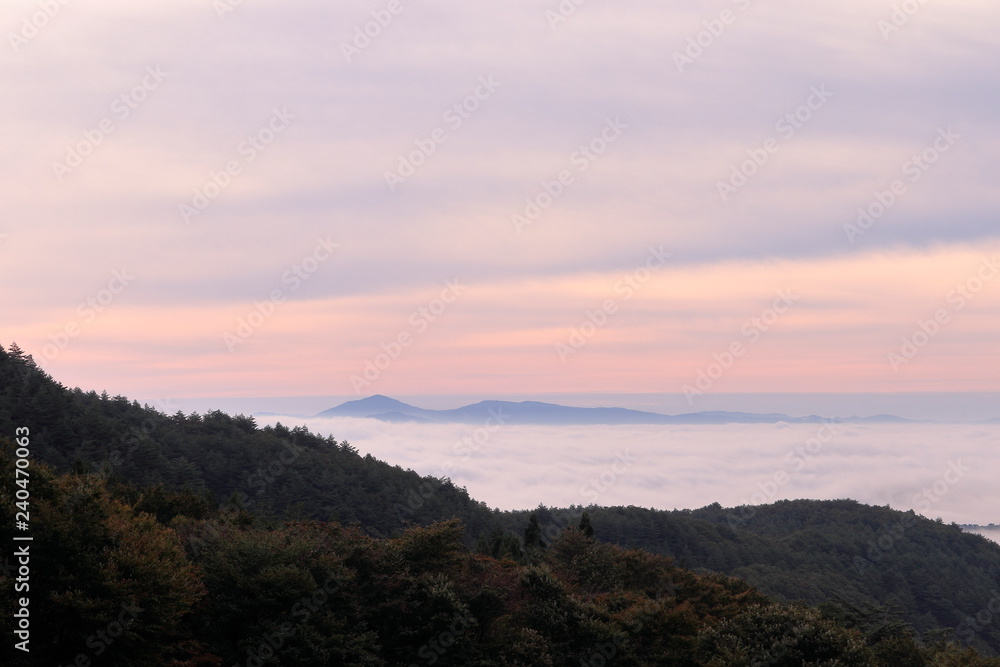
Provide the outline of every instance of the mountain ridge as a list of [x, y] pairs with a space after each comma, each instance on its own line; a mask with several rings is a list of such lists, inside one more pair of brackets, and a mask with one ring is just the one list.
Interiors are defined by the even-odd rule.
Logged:
[[[541, 541], [550, 544], [566, 531], [582, 525], [585, 512], [597, 540], [670, 558], [695, 570], [737, 576], [779, 599], [826, 604], [844, 600], [857, 607], [899, 604], [901, 619], [921, 632], [953, 629], [956, 638], [982, 650], [1000, 651], [1000, 623], [980, 623], [974, 615], [993, 611], [1000, 600], [1000, 548], [994, 541], [919, 515], [844, 499], [779, 501], [772, 504], [726, 508], [716, 503], [699, 509], [666, 511], [635, 507], [577, 506], [503, 512], [490, 508], [447, 479], [425, 476], [359, 452], [347, 442], [312, 434], [305, 426], [259, 426], [245, 415], [164, 413], [121, 396], [65, 388], [16, 349], [9, 354], [0, 346], [0, 441], [12, 452], [14, 429], [30, 425], [31, 458], [62, 473], [135, 486], [128, 500], [166, 526], [185, 511], [218, 508], [234, 531], [253, 515], [267, 521], [292, 519], [291, 530], [301, 530], [302, 520], [356, 527], [369, 536], [396, 540], [410, 527], [457, 519], [465, 529], [466, 544], [486, 551]], [[78, 531], [61, 502], [38, 526], [64, 525], [68, 535]], [[196, 532], [186, 543], [192, 552], [202, 549], [213, 535]], [[586, 569], [601, 572], [603, 561], [577, 560]], [[421, 553], [440, 553], [434, 542], [423, 542]], [[13, 507], [9, 505], [5, 531], [13, 532]], [[256, 550], [262, 541], [253, 536], [247, 547]], [[544, 584], [542, 573], [532, 569], [536, 581]], [[533, 542], [529, 539], [531, 524], [536, 523]], [[5, 456], [10, 472], [14, 456]]]
[[[577, 407], [537, 401], [518, 401], [486, 400], [451, 409], [427, 409], [411, 405], [384, 395], [377, 394], [365, 398], [349, 401], [315, 414], [313, 418], [347, 417], [376, 419], [382, 421], [416, 421], [426, 423], [481, 423], [491, 419], [513, 425], [623, 425], [772, 424], [785, 423], [794, 424], [843, 423], [927, 423], [886, 414], [863, 417], [856, 416], [827, 418], [816, 415], [795, 417], [779, 413], [754, 413], [731, 411], [703, 411], [671, 415], [619, 407]], [[254, 413], [260, 416], [274, 416], [274, 413]]]

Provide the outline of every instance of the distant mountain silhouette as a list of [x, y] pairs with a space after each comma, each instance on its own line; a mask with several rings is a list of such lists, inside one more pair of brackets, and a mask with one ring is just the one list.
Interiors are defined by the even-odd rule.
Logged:
[[417, 416], [417, 413], [425, 411], [383, 395], [374, 395], [366, 398], [347, 402], [318, 414], [317, 417], [335, 416], [358, 417], [373, 417], [379, 414], [398, 413], [410, 416]]
[[890, 415], [825, 419], [819, 416], [793, 417], [776, 413], [760, 414], [739, 412], [709, 411], [671, 415], [614, 407], [583, 408], [566, 406], [535, 401], [518, 402], [489, 400], [449, 410], [435, 410], [419, 408], [382, 395], [376, 395], [348, 402], [314, 415], [321, 418], [336, 417], [370, 418], [390, 422], [464, 423], [484, 423], [491, 420], [513, 425], [629, 425], [652, 424], [736, 424], [821, 423], [827, 420], [842, 423], [907, 423], [913, 421]]
[[853, 416], [844, 420], [845, 422], [856, 423], [912, 423], [915, 421], [891, 415], [885, 414], [878, 415], [867, 417], [861, 417]]

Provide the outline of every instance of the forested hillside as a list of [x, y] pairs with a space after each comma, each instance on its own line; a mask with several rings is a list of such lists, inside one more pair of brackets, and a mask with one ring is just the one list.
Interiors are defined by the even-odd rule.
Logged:
[[144, 486], [159, 484], [208, 494], [219, 503], [235, 498], [255, 512], [278, 517], [295, 516], [360, 523], [372, 535], [392, 535], [408, 523], [425, 524], [448, 518], [460, 518], [474, 535], [490, 524], [491, 509], [471, 499], [466, 491], [451, 484], [390, 465], [368, 456], [361, 456], [347, 443], [315, 435], [302, 428], [270, 427], [258, 428], [252, 417], [228, 415], [218, 411], [203, 414], [165, 414], [124, 397], [66, 388], [47, 375], [13, 345], [9, 352], [0, 348], [0, 434], [12, 434], [15, 427], [29, 425], [33, 433], [33, 455], [61, 472], [73, 469], [106, 470], [113, 476]]
[[[993, 651], [1000, 649], [1000, 545], [951, 525], [883, 507], [869, 507], [851, 500], [831, 501], [780, 501], [771, 505], [728, 509], [715, 505], [696, 510], [660, 511], [634, 507], [586, 508], [595, 533], [602, 540], [675, 558], [678, 563], [698, 569], [715, 571], [744, 579], [779, 599], [805, 601], [812, 604], [840, 600], [856, 605], [894, 606], [905, 620], [921, 631], [954, 627], [957, 637]], [[578, 518], [585, 508], [561, 509], [539, 508], [533, 511], [545, 531], [553, 532]], [[504, 516], [504, 529], [515, 531], [527, 521], [529, 512], [517, 512]]]
[[[458, 520], [409, 529], [393, 539], [378, 539], [337, 523], [300, 521], [271, 524], [245, 511], [220, 512], [198, 495], [122, 485], [99, 473], [55, 474], [42, 463], [31, 467], [31, 535], [30, 588], [19, 595], [30, 598], [30, 654], [17, 650], [9, 640], [0, 649], [4, 666], [112, 664], [133, 667], [320, 666], [454, 665], [459, 666], [616, 665], [725, 666], [742, 665], [943, 666], [996, 667], [1000, 664], [959, 646], [916, 635], [892, 615], [844, 606], [819, 609], [773, 602], [744, 582], [719, 575], [698, 575], [660, 556], [599, 543], [586, 525], [564, 529], [550, 545], [528, 539], [519, 558], [495, 558], [467, 550]], [[16, 571], [8, 566], [0, 576], [0, 610], [8, 639], [22, 601], [12, 593]], [[7, 498], [18, 487], [11, 441], [6, 437], [0, 445], [0, 488]], [[0, 507], [0, 542], [12, 544], [15, 507], [7, 502]]]
[[[205, 573], [204, 558], [245, 538], [247, 543], [280, 544], [289, 519], [304, 521], [311, 531], [335, 530], [380, 553], [401, 540], [407, 527], [458, 519], [463, 527], [448, 533], [456, 548], [475, 548], [483, 558], [504, 559], [520, 576], [543, 561], [552, 567], [552, 548], [580, 525], [584, 510], [597, 544], [608, 543], [670, 557], [680, 566], [738, 576], [775, 600], [823, 605], [823, 614], [878, 644], [880, 633], [908, 636], [905, 624], [922, 634], [950, 627], [953, 639], [985, 651], [1000, 651], [1000, 547], [984, 539], [915, 515], [843, 501], [798, 501], [729, 511], [716, 505], [696, 510], [667, 512], [636, 508], [538, 508], [530, 512], [497, 512], [470, 498], [465, 489], [360, 455], [347, 443], [317, 436], [301, 428], [257, 427], [252, 418], [221, 413], [167, 415], [124, 398], [65, 388], [42, 371], [15, 346], [0, 350], [0, 438], [13, 436], [15, 427], [29, 426], [33, 460], [52, 466], [55, 488], [95, 488], [115, 506], [97, 513], [102, 519], [149, 516], [183, 542], [184, 557]], [[599, 548], [600, 558], [616, 561], [624, 556], [606, 544]], [[54, 509], [49, 516], [57, 529], [64, 517]], [[235, 648], [212, 648], [228, 660]], [[206, 579], [191, 589], [203, 597]], [[184, 571], [184, 560], [169, 561]]]

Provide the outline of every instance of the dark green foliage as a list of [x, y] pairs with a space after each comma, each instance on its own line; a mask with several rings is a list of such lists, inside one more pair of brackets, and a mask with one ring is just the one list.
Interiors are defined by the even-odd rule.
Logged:
[[524, 534], [524, 544], [525, 548], [528, 552], [532, 552], [543, 549], [547, 546], [542, 539], [541, 528], [536, 514], [532, 513], [529, 518], [528, 525], [525, 529]]
[[15, 599], [25, 596], [29, 598], [32, 635], [30, 658], [12, 650], [12, 641], [4, 641], [2, 665], [70, 664], [81, 655], [92, 661], [103, 655], [108, 664], [142, 667], [170, 656], [189, 637], [182, 620], [205, 593], [192, 564], [187, 560], [177, 535], [150, 515], [137, 510], [109, 488], [103, 475], [55, 475], [42, 464], [31, 465], [29, 471], [31, 543], [13, 542], [14, 505], [6, 500], [13, 497], [16, 487], [13, 449], [9, 440], [0, 449], [0, 497], [5, 499], [0, 510], [0, 540], [5, 545], [29, 545], [30, 557], [29, 589], [15, 594], [12, 570], [0, 577], [0, 604], [5, 630], [12, 617]]
[[[370, 534], [390, 536], [406, 526], [458, 518], [470, 529], [470, 541], [493, 526], [493, 511], [448, 481], [423, 476], [357, 453], [348, 443], [316, 435], [300, 427], [290, 429], [282, 425], [259, 428], [251, 417], [235, 416], [216, 411], [203, 415], [165, 414], [122, 397], [65, 389], [12, 346], [10, 352], [0, 349], [0, 434], [12, 434], [16, 426], [31, 425], [33, 456], [60, 471], [104, 471], [114, 480], [125, 480], [159, 497], [148, 497], [146, 503], [153, 513], [174, 512], [184, 503], [196, 503], [207, 494], [213, 498], [212, 505], [237, 495], [246, 508], [257, 515], [283, 518], [297, 512], [301, 517], [361, 524]], [[191, 505], [185, 511], [198, 513]], [[169, 494], [185, 492], [186, 497]]]
[[721, 667], [751, 666], [764, 664], [779, 667], [798, 667], [804, 665], [834, 665], [846, 667], [875, 667], [874, 656], [857, 634], [821, 618], [815, 610], [803, 608], [762, 605], [745, 611], [737, 616], [703, 632], [699, 638], [699, 654], [705, 664]]
[[515, 534], [497, 525], [488, 533], [482, 533], [479, 537], [476, 549], [478, 553], [499, 559], [508, 558], [517, 562], [524, 562], [525, 556], [522, 542]]
[[[895, 619], [845, 605], [818, 610], [773, 603], [745, 582], [717, 575], [698, 575], [663, 557], [597, 542], [575, 527], [564, 530], [530, 566], [468, 552], [457, 520], [411, 528], [395, 539], [380, 539], [335, 523], [300, 521], [268, 527], [242, 510], [223, 508], [205, 519], [172, 512], [169, 528], [128, 501], [144, 495], [125, 484], [110, 484], [103, 475], [56, 475], [40, 464], [33, 467], [36, 548], [32, 582], [35, 648], [29, 661], [4, 646], [4, 665], [67, 664], [81, 654], [102, 664], [186, 667], [230, 665], [345, 665], [363, 667], [390, 665], [631, 665], [944, 665], [993, 666], [1000, 664], [945, 644], [924, 647]], [[99, 656], [92, 636], [116, 622], [123, 604], [138, 610]], [[14, 469], [9, 440], [0, 449], [0, 487], [10, 496]], [[0, 575], [5, 624], [13, 616], [12, 573]], [[2, 519], [9, 540], [12, 513], [5, 503]], [[178, 503], [200, 512], [198, 503]]]
[[[602, 540], [667, 556], [688, 567], [718, 572], [746, 580], [777, 599], [815, 605], [840, 599], [857, 606], [879, 608], [898, 604], [898, 619], [921, 636], [939, 629], [953, 629], [953, 639], [989, 652], [1000, 652], [1000, 614], [989, 610], [1000, 608], [1000, 546], [980, 536], [962, 532], [961, 528], [884, 507], [869, 507], [851, 500], [825, 501], [796, 500], [764, 506], [725, 509], [717, 504], [696, 510], [660, 511], [634, 507], [588, 507], [585, 512]], [[557, 511], [540, 508], [529, 512], [538, 516], [543, 534], [583, 511], [581, 507]], [[513, 530], [528, 518], [529, 511], [500, 515], [501, 524]]]
[[[33, 520], [39, 556], [32, 594], [38, 654], [48, 664], [67, 664], [133, 600], [143, 609], [106, 652], [102, 664], [194, 666], [254, 665], [715, 665], [720, 664], [927, 665], [998, 665], [946, 641], [940, 630], [954, 628], [953, 639], [987, 651], [1000, 647], [1000, 548], [953, 526], [851, 501], [794, 501], [764, 507], [664, 512], [635, 508], [538, 508], [529, 512], [494, 512], [447, 481], [421, 476], [359, 454], [349, 444], [280, 425], [262, 428], [245, 416], [164, 414], [118, 396], [65, 389], [14, 346], [0, 352], [0, 443], [25, 424], [31, 427]], [[5, 632], [14, 612], [11, 569], [0, 578]], [[4, 450], [0, 476], [4, 499], [14, 494], [12, 456]], [[0, 541], [10, 544], [14, 507], [3, 503]], [[20, 663], [7, 644], [0, 663]], [[787, 602], [825, 603], [819, 610]]]

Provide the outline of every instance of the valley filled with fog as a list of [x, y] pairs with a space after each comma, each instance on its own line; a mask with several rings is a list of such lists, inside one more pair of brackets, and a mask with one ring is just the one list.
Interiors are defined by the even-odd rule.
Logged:
[[538, 426], [396, 423], [356, 418], [269, 417], [256, 417], [259, 424], [305, 425], [312, 431], [348, 441], [361, 452], [422, 474], [449, 478], [475, 498], [500, 509], [525, 509], [537, 506], [600, 505], [632, 505], [662, 509], [698, 508], [716, 502], [726, 507], [800, 498], [821, 499], [851, 498], [867, 504], [889, 506], [960, 524], [1000, 523], [1000, 488], [996, 483], [1000, 470], [996, 455], [1000, 425], [952, 424], [779, 424], [584, 426]]

